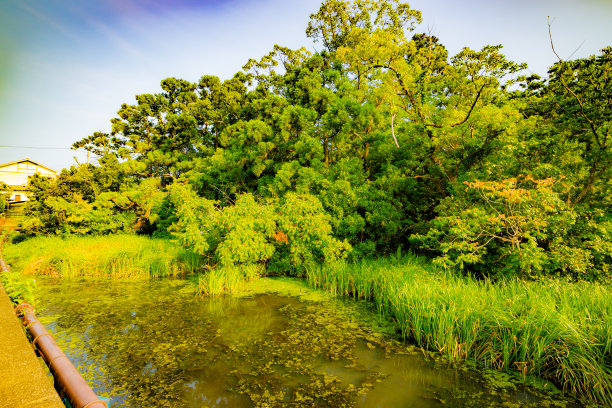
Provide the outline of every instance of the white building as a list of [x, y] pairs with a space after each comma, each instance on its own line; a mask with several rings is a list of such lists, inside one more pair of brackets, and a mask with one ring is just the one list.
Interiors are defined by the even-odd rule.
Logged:
[[37, 173], [42, 176], [53, 177], [57, 177], [58, 172], [46, 166], [34, 161], [29, 158], [19, 160], [2, 164], [0, 164], [0, 181], [8, 185], [12, 191], [10, 199], [10, 202], [17, 202], [28, 201], [27, 192], [28, 177]]

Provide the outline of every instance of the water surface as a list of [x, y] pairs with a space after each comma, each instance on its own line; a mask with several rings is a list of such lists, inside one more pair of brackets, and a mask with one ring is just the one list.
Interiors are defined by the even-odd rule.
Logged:
[[507, 374], [491, 372], [482, 375], [466, 369], [453, 369], [391, 336], [393, 329], [364, 303], [333, 299], [307, 288], [299, 281], [266, 279], [254, 285], [248, 296], [208, 298], [195, 296], [193, 283], [182, 280], [162, 280], [147, 282], [121, 282], [78, 280], [56, 280], [41, 277], [38, 281], [38, 316], [99, 395], [110, 397], [113, 407], [420, 407], [477, 407], [578, 406], [568, 400], [513, 383]]

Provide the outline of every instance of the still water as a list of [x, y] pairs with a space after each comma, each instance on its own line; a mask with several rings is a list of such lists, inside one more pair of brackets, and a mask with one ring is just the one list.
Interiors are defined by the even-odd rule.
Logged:
[[[453, 368], [395, 338], [389, 318], [381, 318], [364, 303], [334, 299], [306, 287], [301, 281], [284, 279], [263, 279], [253, 284], [242, 297], [205, 298], [195, 295], [193, 283], [183, 280], [161, 280], [146, 282], [119, 282], [38, 278], [37, 315], [98, 394], [110, 398], [112, 407], [421, 407], [523, 407], [534, 406], [575, 407], [574, 402], [538, 389], [514, 384], [506, 374], [493, 372], [479, 373], [463, 368]], [[551, 388], [550, 384], [541, 383], [542, 388]]]

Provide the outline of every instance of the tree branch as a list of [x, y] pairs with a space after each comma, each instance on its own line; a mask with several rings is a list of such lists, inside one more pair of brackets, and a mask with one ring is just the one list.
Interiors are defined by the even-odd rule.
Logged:
[[397, 148], [400, 148], [400, 146], [395, 135], [394, 130], [394, 119], [396, 116], [396, 114], [394, 112], [391, 117], [391, 126], [392, 136], [394, 141]]
[[[581, 99], [569, 87], [566, 83], [562, 72], [559, 73], [559, 78], [565, 90], [569, 92], [580, 106], [581, 113], [584, 118], [588, 123], [591, 130], [599, 147], [602, 147], [595, 125], [591, 119], [587, 115], [585, 111], [584, 105]], [[551, 46], [553, 52], [558, 58], [559, 62], [563, 63], [564, 62], [555, 50], [551, 32], [551, 26], [550, 19], [549, 17], [548, 25], [548, 29]]]

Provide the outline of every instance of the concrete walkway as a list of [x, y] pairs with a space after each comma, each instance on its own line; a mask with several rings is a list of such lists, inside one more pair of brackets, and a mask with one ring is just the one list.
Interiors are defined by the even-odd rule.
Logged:
[[14, 313], [12, 304], [4, 289], [0, 283], [0, 408], [65, 408], [53, 386], [52, 378], [47, 375], [26, 336], [20, 322]]

